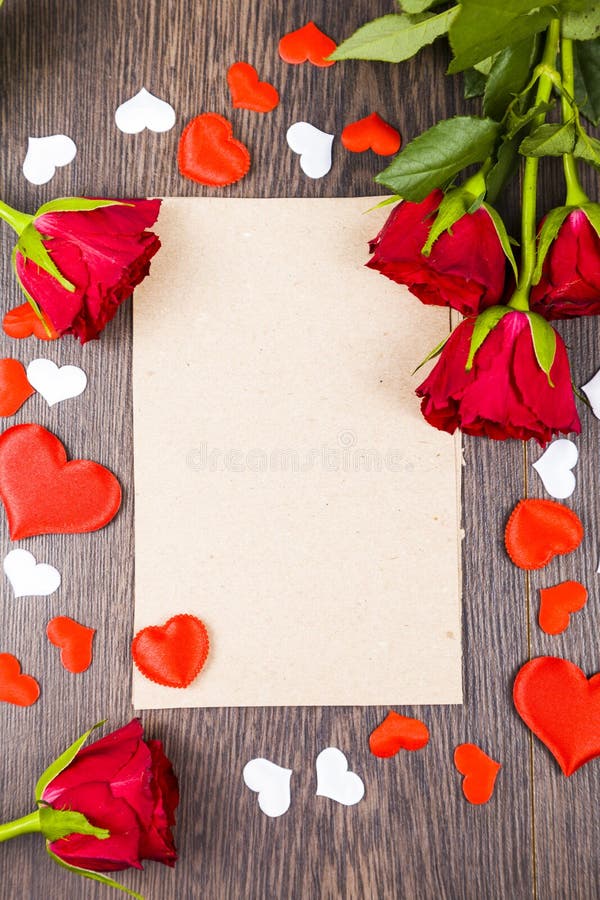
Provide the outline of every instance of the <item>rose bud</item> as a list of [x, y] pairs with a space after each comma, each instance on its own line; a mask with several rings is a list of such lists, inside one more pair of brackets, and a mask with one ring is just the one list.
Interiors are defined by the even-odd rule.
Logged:
[[45, 204], [31, 217], [0, 203], [0, 216], [16, 230], [19, 236], [13, 258], [16, 274], [25, 295], [36, 311], [42, 310], [53, 327], [60, 335], [73, 334], [83, 343], [98, 336], [117, 311], [120, 305], [149, 272], [150, 261], [161, 245], [158, 236], [148, 229], [157, 221], [161, 200], [98, 200], [82, 198], [64, 198]]
[[45, 835], [49, 855], [63, 867], [138, 896], [102, 873], [134, 867], [140, 869], [142, 860], [154, 860], [174, 867], [177, 855], [171, 832], [179, 799], [177, 779], [160, 741], [144, 739], [141, 723], [135, 720], [86, 747], [82, 747], [93, 729], [87, 732], [42, 774], [36, 787], [37, 810], [22, 819], [0, 825], [0, 842], [30, 831], [38, 831]]
[[[434, 368], [415, 393], [422, 398], [421, 410], [426, 420], [439, 429], [453, 434], [457, 428], [467, 434], [479, 436], [483, 435], [500, 440], [511, 438], [524, 440], [535, 438], [542, 447], [557, 433], [580, 432], [581, 427], [575, 404], [566, 349], [562, 340], [550, 325], [534, 314], [513, 310], [506, 307], [495, 307], [476, 320], [472, 318], [462, 321], [449, 337]], [[547, 370], [543, 371], [537, 356], [545, 356], [538, 347], [537, 355], [533, 337], [534, 328], [540, 341], [551, 347]], [[477, 342], [485, 335], [478, 347], [473, 341], [476, 322], [493, 315], [498, 322], [478, 331]]]
[[373, 255], [366, 265], [398, 283], [406, 285], [413, 294], [426, 304], [452, 307], [465, 315], [474, 315], [499, 302], [504, 292], [506, 272], [506, 257], [498, 231], [499, 218], [496, 212], [494, 220], [488, 206], [481, 206], [473, 213], [464, 212], [439, 234], [431, 246], [427, 245], [441, 204], [447, 200], [452, 201], [452, 193], [445, 198], [442, 190], [435, 190], [419, 203], [404, 201], [395, 207], [381, 231], [369, 246]]
[[[547, 216], [540, 229], [540, 256], [550, 239], [546, 255], [539, 263], [533, 279], [537, 282], [532, 289], [530, 302], [531, 308], [549, 320], [600, 314], [600, 237], [593, 221], [600, 225], [600, 205], [590, 203], [570, 211], [566, 206], [553, 211]], [[552, 234], [562, 217], [562, 221], [552, 240]]]

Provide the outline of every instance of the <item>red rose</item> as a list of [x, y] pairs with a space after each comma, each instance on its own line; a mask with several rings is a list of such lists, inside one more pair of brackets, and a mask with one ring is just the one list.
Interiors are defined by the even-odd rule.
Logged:
[[507, 438], [526, 439], [534, 438], [543, 446], [557, 433], [580, 432], [581, 428], [573, 396], [568, 358], [562, 338], [556, 334], [556, 353], [550, 372], [553, 388], [537, 362], [529, 319], [525, 312], [511, 311], [503, 316], [475, 353], [472, 369], [466, 370], [475, 320], [471, 318], [460, 323], [448, 340], [435, 367], [416, 392], [422, 399], [421, 411], [428, 422], [439, 429], [452, 433], [458, 428], [467, 434], [503, 440]]
[[57, 857], [70, 865], [98, 872], [122, 870], [130, 867], [141, 868], [141, 859], [155, 860], [173, 866], [178, 858], [170, 828], [175, 822], [174, 811], [179, 801], [178, 783], [170, 762], [165, 755], [160, 741], [144, 741], [142, 726], [137, 718], [127, 725], [79, 751], [71, 763], [46, 786], [41, 799], [57, 810], [69, 809], [82, 813], [92, 826], [109, 829], [110, 836], [103, 839], [90, 835], [74, 833], [50, 843], [49, 848]]
[[160, 247], [159, 237], [147, 230], [157, 220], [161, 200], [128, 200], [85, 210], [62, 209], [38, 214], [28, 226], [41, 234], [43, 246], [61, 275], [75, 289], [71, 291], [53, 275], [21, 252], [18, 245], [15, 255], [16, 272], [24, 290], [38, 304], [59, 334], [73, 334], [83, 343], [97, 336], [113, 317], [121, 303], [132, 294], [134, 288], [149, 272], [150, 260]]
[[405, 201], [396, 206], [383, 228], [374, 240], [370, 242], [370, 252], [374, 254], [367, 265], [394, 281], [408, 286], [409, 290], [425, 304], [449, 306], [466, 315], [474, 315], [497, 303], [503, 294], [506, 270], [506, 258], [495, 225], [486, 209], [482, 207], [472, 214], [465, 214], [436, 240], [428, 257], [422, 254], [438, 208], [444, 196], [442, 190], [436, 190], [420, 203]]
[[567, 215], [545, 257], [540, 281], [531, 290], [531, 308], [548, 319], [562, 319], [579, 316], [600, 314], [600, 237], [583, 210], [575, 209]]

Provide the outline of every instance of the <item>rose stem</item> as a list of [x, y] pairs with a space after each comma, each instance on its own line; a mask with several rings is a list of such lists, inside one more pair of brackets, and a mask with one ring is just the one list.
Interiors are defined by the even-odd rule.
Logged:
[[[561, 37], [561, 63], [563, 92], [561, 99], [562, 118], [564, 123], [574, 116], [570, 101], [574, 101], [575, 87], [573, 45], [572, 40]], [[567, 189], [566, 206], [580, 206], [588, 203], [589, 199], [582, 187], [578, 175], [577, 163], [572, 153], [563, 155], [563, 165]]]
[[0, 200], [0, 219], [4, 220], [19, 236], [24, 230], [33, 220], [33, 216], [21, 212], [9, 206]]
[[6, 841], [24, 834], [35, 832], [41, 832], [41, 827], [39, 810], [28, 815], [0, 825], [0, 842]]
[[[517, 310], [529, 311], [529, 295], [536, 264], [536, 230], [537, 186], [539, 163], [539, 158], [527, 156], [524, 168], [522, 200], [522, 258], [520, 275], [517, 288], [508, 305]], [[552, 74], [555, 68], [560, 36], [560, 21], [553, 18], [548, 27], [544, 52], [540, 68], [542, 72], [539, 79], [535, 102], [536, 106], [541, 103], [548, 103], [553, 85]], [[546, 113], [542, 113], [533, 120], [532, 131], [544, 123]]]

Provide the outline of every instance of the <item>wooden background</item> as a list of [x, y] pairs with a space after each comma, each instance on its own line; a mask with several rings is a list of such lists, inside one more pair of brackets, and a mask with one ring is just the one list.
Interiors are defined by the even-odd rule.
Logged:
[[[424, 751], [379, 761], [368, 753], [368, 736], [387, 708], [234, 709], [151, 712], [142, 716], [149, 735], [163, 738], [180, 774], [182, 797], [176, 837], [182, 859], [174, 871], [154, 863], [118, 877], [151, 900], [371, 898], [562, 898], [590, 900], [600, 893], [600, 830], [596, 816], [600, 762], [590, 763], [568, 780], [517, 717], [510, 702], [513, 676], [529, 655], [563, 654], [591, 673], [600, 669], [597, 557], [598, 428], [596, 420], [583, 408], [578, 487], [570, 502], [587, 526], [580, 551], [529, 579], [509, 563], [501, 543], [506, 516], [523, 493], [544, 494], [530, 461], [539, 455], [538, 447], [466, 440], [464, 492], [464, 707], [402, 709], [426, 719], [433, 738]], [[7, 0], [0, 14], [1, 136], [0, 197], [28, 211], [61, 194], [128, 196], [210, 194], [178, 175], [176, 141], [186, 120], [209, 109], [229, 116], [254, 157], [249, 177], [221, 193], [233, 196], [317, 196], [370, 194], [380, 161], [371, 154], [348, 155], [336, 141], [332, 173], [318, 182], [305, 178], [285, 141], [286, 126], [302, 118], [339, 135], [344, 124], [376, 109], [410, 138], [442, 116], [465, 110], [459, 79], [444, 79], [444, 44], [401, 66], [351, 62], [324, 69], [286, 66], [277, 55], [277, 38], [311, 18], [338, 40], [365, 20], [396, 9], [392, 0], [309, 0], [178, 0], [168, 3], [140, 0]], [[23, 545], [62, 570], [63, 586], [52, 598], [14, 599], [5, 579], [1, 583], [0, 650], [14, 653], [43, 687], [40, 701], [30, 709], [0, 708], [0, 817], [3, 821], [30, 811], [36, 775], [90, 724], [106, 716], [114, 728], [131, 718], [129, 645], [132, 634], [133, 584], [131, 366], [131, 307], [126, 305], [100, 341], [82, 348], [69, 338], [49, 346], [33, 338], [18, 343], [1, 336], [0, 351], [26, 362], [39, 355], [84, 367], [90, 379], [86, 394], [50, 410], [36, 394], [13, 420], [40, 422], [63, 438], [70, 455], [94, 458], [114, 470], [125, 488], [124, 504], [116, 521], [100, 534], [29, 539]], [[109, 896], [109, 890], [65, 873], [46, 858], [41, 839], [34, 835], [0, 847], [0, 896], [9, 900], [87, 900]], [[240, 777], [245, 761], [262, 754], [294, 770], [292, 808], [277, 821], [264, 816]], [[352, 809], [315, 796], [314, 757], [330, 743], [341, 747], [366, 784], [366, 799]], [[465, 803], [451, 758], [455, 745], [474, 740], [503, 764], [493, 801], [479, 809]], [[538, 587], [575, 577], [587, 583], [591, 599], [562, 638], [545, 637], [537, 626]], [[123, 135], [113, 126], [114, 109], [143, 85], [175, 105], [178, 126], [168, 134]], [[97, 628], [94, 664], [78, 677], [63, 670], [44, 632], [48, 619], [65, 613]], [[281, 90], [282, 105], [269, 116], [231, 109], [226, 83], [226, 68], [237, 59], [249, 60]], [[60, 132], [70, 135], [79, 147], [76, 160], [42, 188], [30, 186], [20, 174], [28, 137]], [[585, 382], [600, 365], [598, 322], [583, 320], [562, 329], [571, 350], [576, 383]], [[9, 266], [10, 233], [2, 227], [0, 257], [3, 311], [22, 301]], [[559, 168], [545, 167], [544, 197], [549, 206], [563, 198]], [[0, 526], [0, 555], [11, 549], [2, 515]]]

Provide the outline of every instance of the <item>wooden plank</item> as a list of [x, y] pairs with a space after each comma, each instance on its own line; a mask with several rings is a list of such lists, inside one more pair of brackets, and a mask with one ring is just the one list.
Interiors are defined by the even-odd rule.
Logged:
[[[368, 734], [388, 711], [382, 708], [187, 710], [143, 714], [148, 733], [164, 739], [181, 777], [182, 799], [177, 836], [182, 858], [174, 872], [149, 863], [145, 875], [125, 873], [120, 880], [151, 898], [350, 898], [525, 898], [533, 895], [528, 738], [512, 709], [508, 680], [527, 654], [524, 578], [508, 561], [502, 549], [502, 524], [522, 486], [522, 446], [465, 441], [464, 524], [464, 647], [465, 707], [412, 709], [429, 723], [433, 739], [424, 751], [381, 762], [368, 753]], [[237, 133], [253, 150], [254, 168], [245, 181], [222, 192], [234, 196], [321, 196], [372, 193], [372, 177], [380, 164], [372, 155], [350, 156], [336, 143], [332, 174], [318, 182], [304, 178], [283, 137], [289, 123], [305, 118], [338, 135], [344, 124], [375, 109], [398, 125], [407, 139], [457, 107], [459, 88], [443, 80], [444, 53], [425, 52], [416, 62], [399, 67], [354, 62], [325, 69], [283, 66], [277, 55], [277, 38], [304, 22], [309, 14], [302, 2], [237, 3], [182, 0], [168, 5], [139, 0], [86, 4], [73, 0], [14, 0], [1, 11], [0, 78], [4, 92], [0, 118], [5, 150], [0, 178], [0, 197], [30, 210], [52, 196], [74, 193], [131, 195], [211, 193], [179, 177], [174, 160], [181, 123], [204, 109], [230, 114]], [[114, 470], [126, 488], [123, 509], [113, 525], [97, 535], [31, 539], [25, 546], [62, 569], [64, 585], [57, 597], [15, 601], [3, 582], [0, 619], [1, 649], [13, 651], [42, 683], [42, 698], [32, 709], [0, 708], [2, 763], [0, 770], [0, 818], [20, 815], [28, 809], [37, 772], [91, 722], [107, 715], [115, 727], [131, 716], [129, 647], [133, 607], [132, 460], [130, 376], [131, 316], [126, 306], [100, 342], [81, 348], [67, 339], [51, 346], [0, 339], [0, 350], [26, 361], [40, 354], [62, 363], [79, 363], [89, 374], [90, 387], [82, 397], [48, 411], [40, 397], [33, 397], [14, 420], [41, 422], [62, 437], [71, 454], [96, 458]], [[102, 887], [76, 881], [45, 859], [40, 842], [32, 836], [2, 847], [0, 896], [84, 900], [108, 896]], [[265, 818], [240, 778], [245, 761], [261, 754], [294, 769], [292, 808], [278, 821]], [[465, 739], [477, 742], [504, 764], [493, 803], [479, 809], [465, 803], [451, 758], [454, 747]], [[173, 103], [179, 114], [178, 127], [167, 135], [122, 136], [112, 125], [114, 108], [143, 85]], [[340, 745], [367, 785], [366, 799], [356, 808], [343, 809], [315, 795], [315, 755], [328, 744]], [[62, 612], [98, 628], [95, 661], [90, 671], [79, 677], [64, 672], [43, 634], [47, 620]], [[30, 187], [19, 173], [28, 134], [70, 133], [80, 147], [77, 160], [43, 188]], [[230, 109], [225, 77], [227, 65], [239, 58], [258, 64], [261, 75], [282, 88], [282, 105], [268, 117]], [[384, 0], [356, 0], [346, 7], [314, 0], [309, 15], [336, 39], [349, 33], [361, 22], [396, 8]], [[9, 236], [3, 228], [0, 261], [4, 309], [21, 302], [8, 262]], [[5, 554], [10, 544], [1, 518], [0, 548]]]

